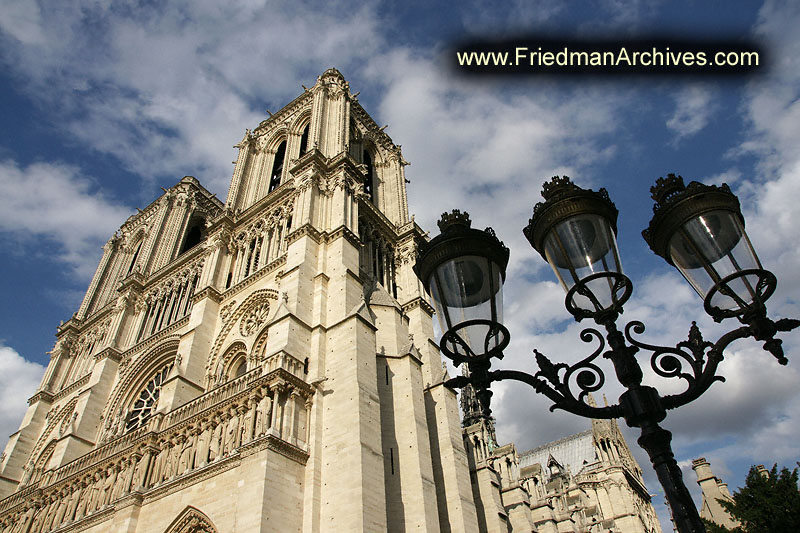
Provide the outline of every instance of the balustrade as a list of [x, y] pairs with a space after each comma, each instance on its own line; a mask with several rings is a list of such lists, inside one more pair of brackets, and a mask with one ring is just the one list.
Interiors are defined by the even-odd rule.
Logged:
[[[239, 455], [242, 448], [276, 439], [296, 448], [297, 456], [302, 456], [306, 445], [312, 388], [282, 367], [260, 376], [258, 368], [204, 395], [164, 416], [155, 416], [144, 426], [133, 430], [47, 475], [33, 487], [28, 487], [0, 503], [0, 532], [11, 533], [48, 532], [111, 508], [121, 499], [134, 492], [145, 495], [154, 488], [169, 486], [174, 480], [188, 478], [195, 472]], [[293, 358], [285, 356], [279, 366]]]

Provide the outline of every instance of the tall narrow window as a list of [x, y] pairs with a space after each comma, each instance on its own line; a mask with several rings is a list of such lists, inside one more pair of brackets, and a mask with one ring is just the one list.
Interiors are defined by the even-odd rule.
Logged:
[[200, 243], [203, 239], [203, 235], [205, 227], [205, 220], [201, 218], [192, 221], [185, 237], [184, 242], [179, 255], [184, 253]]
[[132, 273], [134, 269], [138, 256], [142, 246], [144, 239], [141, 239], [135, 251], [130, 264], [127, 273], [126, 271], [126, 275], [128, 275]]
[[375, 204], [374, 187], [374, 166], [372, 160], [372, 158], [367, 150], [363, 150], [363, 162], [366, 167], [366, 177], [364, 183], [364, 191], [367, 195], [371, 203]]
[[309, 135], [310, 123], [305, 126], [301, 136], [300, 150], [299, 155], [301, 156], [307, 153], [308, 149]]
[[280, 143], [276, 152], [272, 167], [269, 187], [268, 192], [271, 192], [280, 185], [284, 164], [286, 149], [286, 142], [285, 140]]

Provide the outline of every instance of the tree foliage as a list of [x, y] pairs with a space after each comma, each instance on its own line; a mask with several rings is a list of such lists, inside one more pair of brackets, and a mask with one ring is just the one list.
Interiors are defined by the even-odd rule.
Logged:
[[743, 531], [740, 527], [733, 530], [727, 528], [723, 526], [711, 521], [701, 517], [701, 519], [705, 527], [706, 533], [740, 533]]
[[[785, 466], [779, 472], [776, 463], [769, 472], [769, 476], [763, 476], [755, 466], [751, 467], [745, 482], [745, 486], [734, 493], [732, 502], [719, 500], [724, 509], [743, 526], [734, 530], [750, 533], [800, 533], [800, 493], [798, 489], [798, 468], [790, 472]], [[723, 529], [707, 529], [711, 531], [727, 531]]]

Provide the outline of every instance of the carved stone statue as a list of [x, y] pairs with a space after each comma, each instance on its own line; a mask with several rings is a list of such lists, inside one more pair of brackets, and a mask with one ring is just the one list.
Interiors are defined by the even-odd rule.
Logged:
[[167, 441], [163, 440], [159, 443], [160, 447], [158, 454], [155, 456], [151, 476], [151, 481], [154, 485], [160, 483], [162, 479], [167, 455], [168, 455], [168, 445]]
[[256, 436], [263, 436], [269, 428], [272, 406], [272, 399], [268, 392], [268, 389], [264, 388], [262, 391], [262, 396], [259, 401], [257, 406], [256, 423]]
[[171, 441], [165, 441], [162, 451], [164, 457], [158, 477], [158, 482], [162, 482], [170, 479], [173, 468], [173, 447]]
[[59, 526], [63, 523], [66, 513], [69, 501], [69, 492], [67, 488], [64, 488], [58, 495], [58, 503], [54, 514], [53, 525], [54, 528]]
[[75, 483], [70, 494], [69, 501], [64, 518], [65, 522], [69, 522], [73, 520], [83, 490], [83, 486], [79, 483]]
[[88, 501], [88, 485], [89, 481], [87, 479], [83, 479], [80, 483], [80, 489], [77, 493], [77, 500], [76, 507], [74, 515], [74, 519], [77, 520], [81, 519], [86, 513], [86, 510]]
[[136, 463], [133, 476], [133, 482], [131, 487], [131, 491], [138, 490], [144, 488], [146, 483], [146, 479], [148, 467], [146, 459], [146, 455], [145, 457], [139, 457]]
[[128, 459], [124, 458], [121, 462], [114, 485], [112, 488], [109, 501], [111, 502], [115, 501], [123, 495], [124, 491], [124, 485], [128, 479], [130, 464]]
[[102, 484], [102, 480], [100, 472], [95, 473], [92, 481], [90, 481], [91, 484], [88, 489], [87, 508], [86, 513], [91, 514], [99, 507], [100, 503], [99, 501]]
[[181, 449], [178, 464], [177, 474], [181, 475], [189, 471], [193, 465], [194, 444], [196, 436], [196, 430], [193, 429], [189, 437], [184, 439]]
[[220, 445], [223, 427], [222, 422], [219, 417], [215, 417], [214, 424], [215, 424], [209, 446], [209, 461], [214, 461], [220, 457], [221, 455], [220, 451], [221, 449]]
[[223, 456], [231, 453], [234, 449], [238, 447], [239, 426], [240, 424], [239, 417], [235, 408], [230, 408], [230, 417], [227, 424], [223, 450]]
[[245, 444], [252, 440], [254, 418], [255, 414], [255, 407], [256, 403], [254, 399], [250, 399], [242, 417], [241, 430], [241, 438], [240, 440], [241, 444]]
[[209, 439], [210, 441], [212, 431], [210, 426], [210, 422], [204, 422], [202, 430], [198, 436], [194, 458], [194, 468], [199, 468], [204, 466], [208, 463], [209, 447]]
[[117, 479], [118, 471], [118, 466], [110, 466], [106, 472], [101, 489], [101, 495], [100, 500], [98, 503], [98, 509], [107, 505], [112, 501], [112, 491]]

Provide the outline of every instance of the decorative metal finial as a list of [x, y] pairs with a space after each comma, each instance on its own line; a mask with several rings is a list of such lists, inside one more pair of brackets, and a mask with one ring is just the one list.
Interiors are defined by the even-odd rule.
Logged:
[[[686, 188], [682, 176], [673, 173], [669, 173], [666, 178], [660, 177], [656, 180], [656, 184], [650, 188], [651, 198], [655, 201], [657, 206], [662, 205], [668, 202], [678, 194], [682, 193]], [[657, 208], [654, 205], [654, 210]]]
[[570, 177], [566, 176], [553, 176], [549, 182], [543, 183], [541, 195], [545, 200], [556, 199], [567, 194], [579, 189], [579, 187], [570, 181]]
[[471, 228], [471, 221], [468, 212], [461, 212], [458, 208], [449, 213], [443, 213], [437, 224], [441, 232], [444, 233], [449, 228], [457, 229], [455, 227]]

